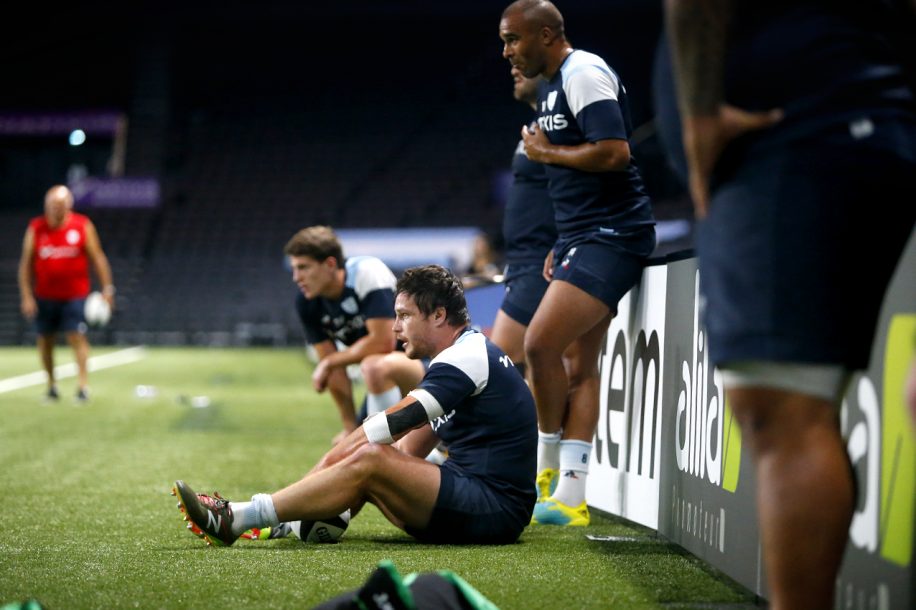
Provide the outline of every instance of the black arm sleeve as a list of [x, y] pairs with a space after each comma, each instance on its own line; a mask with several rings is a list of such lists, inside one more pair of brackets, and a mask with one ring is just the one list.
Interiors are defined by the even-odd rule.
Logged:
[[392, 437], [403, 432], [409, 431], [423, 423], [427, 422], [428, 418], [425, 410], [421, 403], [415, 401], [407, 406], [391, 414], [386, 414], [390, 433]]

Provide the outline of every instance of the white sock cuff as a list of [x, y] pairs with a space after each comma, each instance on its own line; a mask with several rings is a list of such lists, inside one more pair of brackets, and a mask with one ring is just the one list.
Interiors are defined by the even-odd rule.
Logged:
[[584, 441], [574, 440], [560, 441], [559, 456], [560, 471], [565, 471], [569, 470], [586, 473], [588, 472], [592, 443]]
[[369, 393], [367, 396], [367, 418], [386, 409], [398, 403], [402, 397], [400, 389], [397, 385], [380, 393]]
[[556, 444], [561, 442], [562, 436], [562, 429], [558, 431], [551, 433], [542, 432], [541, 430], [538, 430], [538, 435], [539, 443], [546, 444]]
[[267, 494], [255, 494], [251, 499], [253, 506], [257, 512], [259, 520], [265, 526], [275, 526], [279, 524], [279, 520], [277, 516], [271, 495]]

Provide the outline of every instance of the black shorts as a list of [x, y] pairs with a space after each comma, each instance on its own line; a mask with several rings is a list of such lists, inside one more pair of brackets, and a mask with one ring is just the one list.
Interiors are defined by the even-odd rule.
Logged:
[[59, 332], [78, 332], [85, 333], [87, 329], [84, 314], [85, 299], [60, 300], [36, 299], [38, 309], [35, 321], [35, 330], [40, 335], [47, 335]]
[[711, 360], [716, 364], [751, 360], [841, 365], [852, 370], [867, 367], [877, 320], [887, 285], [906, 242], [912, 233], [916, 206], [916, 122], [883, 120], [866, 116], [803, 139], [777, 143], [759, 142], [742, 155], [743, 162], [723, 178], [713, 194], [708, 217], [698, 225], [697, 238], [701, 287]]
[[[622, 250], [608, 243], [586, 241], [564, 247], [560, 241], [554, 252], [554, 264], [553, 279], [566, 281], [605, 303], [616, 316], [618, 301], [639, 282], [648, 257]], [[654, 241], [654, 230], [644, 230], [646, 240]]]
[[500, 309], [516, 322], [528, 326], [548, 286], [548, 282], [543, 278], [543, 265], [510, 265], [507, 269], [505, 284], [505, 294]]
[[452, 468], [447, 460], [440, 469], [441, 475], [440, 488], [433, 514], [428, 525], [422, 529], [407, 527], [406, 532], [423, 542], [442, 544], [508, 544], [516, 541], [530, 521], [535, 499], [533, 490], [529, 502], [509, 497], [496, 491], [477, 478], [468, 476]]

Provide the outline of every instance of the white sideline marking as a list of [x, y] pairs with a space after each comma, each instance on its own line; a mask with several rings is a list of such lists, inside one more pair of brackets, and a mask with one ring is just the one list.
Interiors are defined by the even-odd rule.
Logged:
[[[103, 355], [88, 358], [88, 371], [95, 371], [139, 361], [145, 357], [145, 350], [142, 346], [138, 346]], [[0, 380], [0, 394], [32, 386], [43, 384], [47, 382], [47, 374], [43, 371], [35, 372]], [[77, 367], [75, 362], [54, 367], [55, 377], [59, 379], [73, 377], [77, 375]]]

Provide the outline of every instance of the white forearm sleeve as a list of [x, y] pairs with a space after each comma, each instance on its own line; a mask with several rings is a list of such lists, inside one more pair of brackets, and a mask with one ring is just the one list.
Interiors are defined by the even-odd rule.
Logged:
[[381, 412], [367, 419], [363, 424], [363, 429], [369, 442], [384, 444], [390, 444], [394, 442], [393, 438], [390, 431], [389, 426], [385, 412]]

